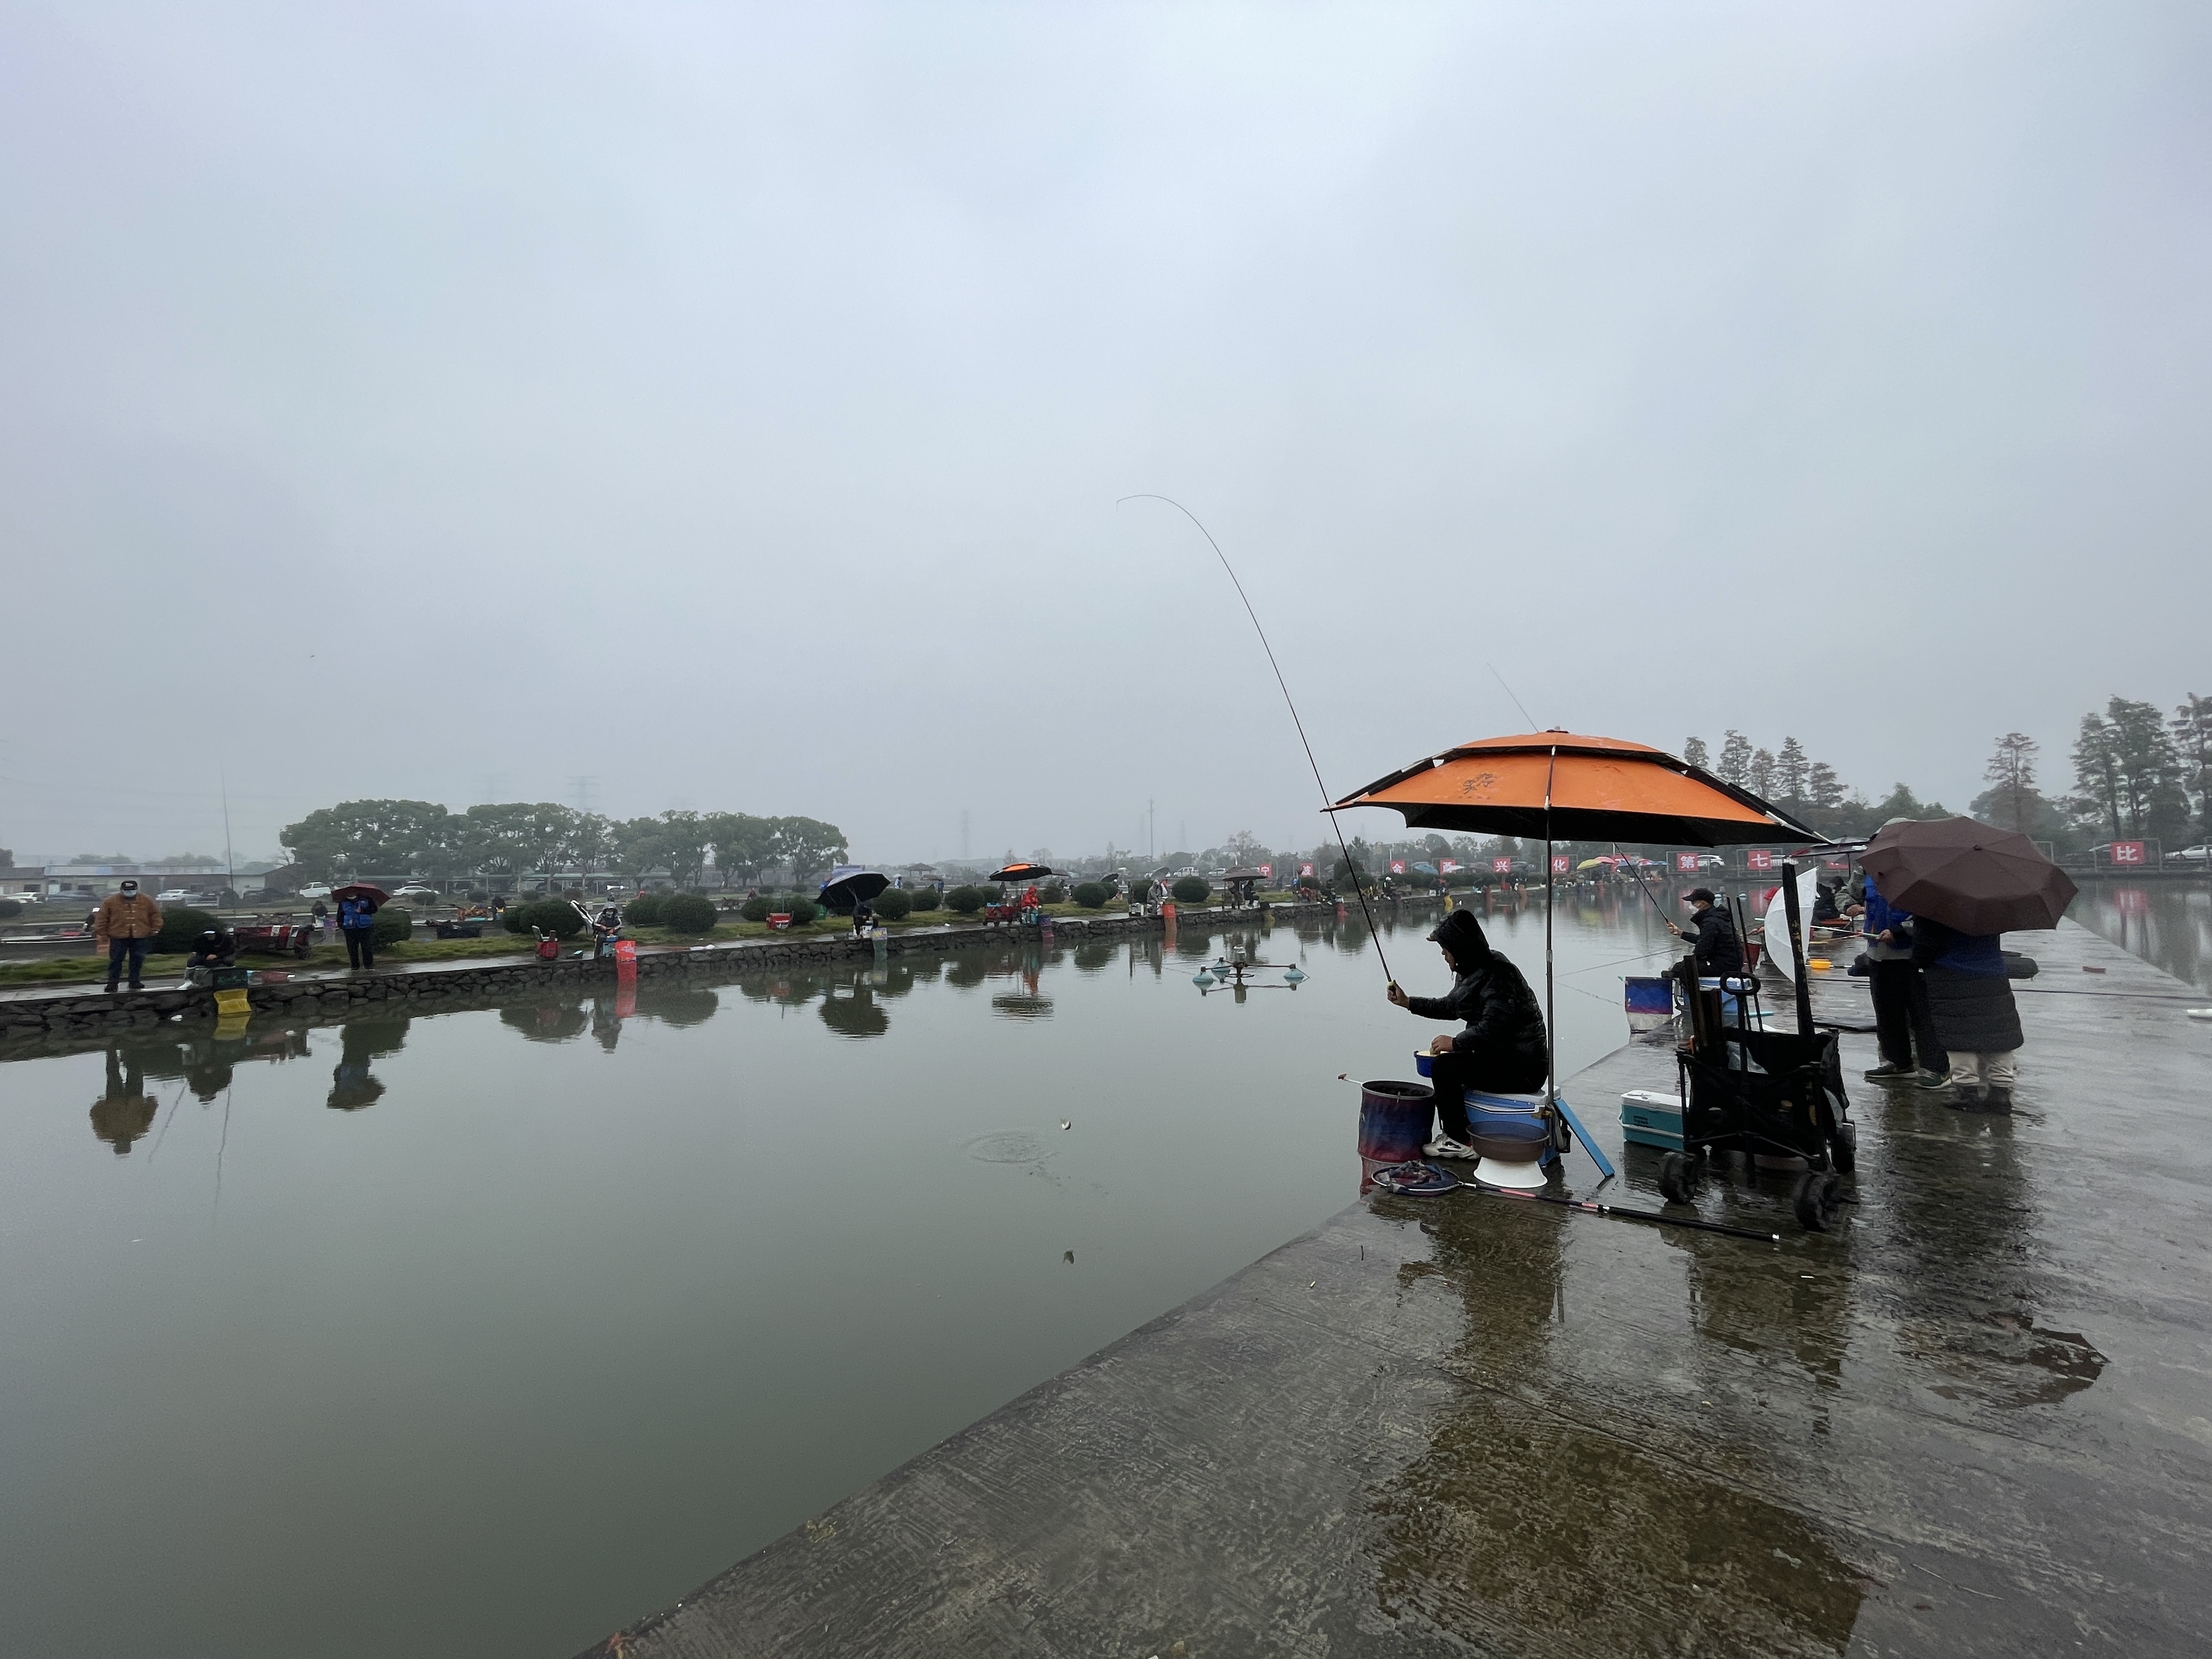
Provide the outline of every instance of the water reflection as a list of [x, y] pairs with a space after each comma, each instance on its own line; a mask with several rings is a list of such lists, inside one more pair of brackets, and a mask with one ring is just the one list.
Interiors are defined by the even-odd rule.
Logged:
[[185, 1038], [151, 1034], [112, 1042], [106, 1048], [106, 1083], [102, 1097], [91, 1109], [92, 1132], [121, 1155], [145, 1133], [152, 1109], [147, 1104], [149, 1083], [179, 1082], [204, 1105], [222, 1097], [232, 1085], [236, 1066], [250, 1062], [279, 1063], [309, 1054], [307, 1032], [276, 1027], [260, 1030], [219, 1027]]
[[828, 985], [820, 1006], [820, 1016], [825, 1026], [840, 1036], [851, 1038], [877, 1037], [887, 1033], [890, 1024], [889, 1012], [876, 1003], [876, 988], [867, 982], [866, 974], [854, 974], [842, 983]]
[[590, 1029], [590, 1017], [580, 1002], [574, 1000], [557, 1001], [548, 999], [537, 999], [506, 1006], [498, 1010], [501, 1022], [532, 1042], [557, 1043], [569, 1042]]
[[2201, 988], [2212, 990], [2212, 886], [2198, 881], [2169, 880], [2132, 884], [2098, 881], [2085, 882], [2069, 915], [2106, 938], [2172, 975]]
[[411, 1020], [405, 1016], [370, 1016], [349, 1021], [340, 1030], [340, 1059], [333, 1073], [333, 1083], [325, 1103], [330, 1109], [356, 1111], [374, 1104], [386, 1091], [386, 1085], [371, 1073], [373, 1060], [401, 1050]]
[[[1740, 1352], [1767, 1357], [1782, 1343], [1803, 1372], [1824, 1394], [1839, 1389], [1851, 1329], [1851, 1274], [1832, 1273], [1804, 1277], [1788, 1259], [1748, 1259], [1736, 1241], [1681, 1228], [1659, 1231], [1662, 1243], [1687, 1258], [1686, 1282], [1693, 1329]], [[1763, 1177], [1778, 1207], [1785, 1200], [1793, 1176]], [[1825, 1400], [1814, 1427], [1826, 1431]], [[1734, 1178], [1746, 1187], [1755, 1182], [1740, 1170]]]
[[90, 1109], [91, 1128], [97, 1139], [112, 1146], [117, 1156], [127, 1155], [132, 1145], [150, 1130], [159, 1103], [145, 1092], [143, 1060], [135, 1050], [127, 1054], [119, 1047], [111, 1046], [106, 1054], [106, 1091]]
[[1962, 1115], [1921, 1103], [1892, 1099], [1881, 1103], [1888, 1150], [1883, 1183], [1896, 1232], [1893, 1243], [1914, 1270], [1899, 1276], [1895, 1343], [1900, 1356], [1923, 1367], [1929, 1391], [1952, 1401], [2004, 1409], [2054, 1403], [2093, 1385], [2108, 1362], [2081, 1334], [2039, 1325], [2036, 1318], [2045, 1290], [2034, 1235], [2039, 1205], [2032, 1173], [2019, 1156], [2012, 1119]]
[[1483, 1651], [1511, 1650], [1534, 1630], [1562, 1651], [1602, 1653], [1839, 1653], [1848, 1645], [1863, 1583], [1813, 1522], [1701, 1472], [1700, 1443], [1669, 1443], [1647, 1424], [1632, 1437], [1559, 1415], [1530, 1386], [1550, 1364], [1567, 1291], [1563, 1261], [1565, 1213], [1498, 1201], [1419, 1207], [1422, 1200], [1376, 1199], [1376, 1212], [1418, 1214], [1431, 1242], [1431, 1260], [1400, 1268], [1401, 1292], [1431, 1279], [1451, 1287], [1467, 1322], [1445, 1367], [1464, 1386], [1430, 1421], [1428, 1450], [1374, 1492], [1369, 1511], [1381, 1524], [1376, 1578], [1379, 1609], [1393, 1621], [1417, 1618]]

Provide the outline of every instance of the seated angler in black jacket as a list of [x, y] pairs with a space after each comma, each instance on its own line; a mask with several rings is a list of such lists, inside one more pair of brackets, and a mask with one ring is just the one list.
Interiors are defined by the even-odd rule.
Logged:
[[1462, 1095], [1465, 1089], [1502, 1094], [1541, 1093], [1548, 1064], [1541, 1007], [1520, 971], [1510, 960], [1492, 951], [1474, 914], [1463, 909], [1451, 911], [1429, 938], [1439, 945], [1455, 979], [1443, 998], [1411, 998], [1395, 981], [1387, 989], [1389, 1000], [1426, 1019], [1466, 1021], [1462, 1032], [1438, 1036], [1431, 1043], [1431, 1078], [1437, 1104], [1440, 1138], [1427, 1149], [1431, 1157], [1472, 1157], [1465, 1143], [1470, 1129]]
[[1713, 892], [1702, 887], [1690, 890], [1682, 901], [1693, 905], [1690, 930], [1668, 926], [1680, 938], [1692, 939], [1698, 972], [1703, 977], [1723, 977], [1741, 975], [1744, 970], [1744, 954], [1735, 927], [1727, 913], [1716, 905]]

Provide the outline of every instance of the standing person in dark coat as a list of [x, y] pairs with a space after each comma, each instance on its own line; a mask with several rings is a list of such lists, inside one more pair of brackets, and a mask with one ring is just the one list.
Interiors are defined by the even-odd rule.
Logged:
[[1667, 924], [1678, 937], [1692, 940], [1698, 973], [1701, 977], [1730, 977], [1744, 973], [1744, 954], [1731, 918], [1716, 904], [1712, 890], [1698, 886], [1685, 895], [1682, 902], [1692, 905], [1690, 930]]
[[1438, 1138], [1424, 1148], [1427, 1156], [1473, 1158], [1478, 1155], [1466, 1142], [1471, 1131], [1462, 1096], [1467, 1089], [1506, 1095], [1542, 1091], [1549, 1066], [1542, 1008], [1517, 967], [1492, 951], [1472, 911], [1455, 908], [1428, 937], [1439, 945], [1455, 980], [1443, 998], [1411, 998], [1395, 981], [1386, 990], [1389, 1000], [1424, 1018], [1466, 1022], [1460, 1033], [1438, 1035], [1429, 1046], [1439, 1124]]
[[1948, 1051], [1951, 1104], [1963, 1110], [2010, 1113], [2016, 1069], [2014, 1055], [2025, 1041], [2000, 948], [2001, 935], [1967, 935], [1923, 915], [1915, 921], [1912, 960], [1923, 975], [1936, 1033]]
[[1866, 881], [1863, 929], [1866, 936], [1869, 987], [1881, 1063], [1863, 1074], [1872, 1081], [1916, 1081], [1929, 1089], [1948, 1086], [1949, 1060], [1933, 1020], [1923, 975], [1914, 958], [1916, 919], [1910, 914], [1888, 904], [1871, 876]]

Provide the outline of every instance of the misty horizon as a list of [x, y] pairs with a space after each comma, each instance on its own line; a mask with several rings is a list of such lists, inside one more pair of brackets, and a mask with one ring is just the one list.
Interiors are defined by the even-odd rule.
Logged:
[[240, 3], [170, 11], [20, 6], [0, 15], [9, 221], [0, 258], [0, 490], [19, 718], [0, 737], [0, 846], [159, 854], [221, 843], [225, 791], [238, 858], [271, 856], [283, 826], [339, 800], [555, 801], [627, 817], [677, 808], [823, 817], [873, 861], [939, 860], [987, 848], [1140, 846], [1151, 801], [1159, 843], [1316, 845], [1328, 831], [1266, 656], [1202, 537], [1147, 490], [1176, 496], [1218, 538], [1265, 624], [1334, 793], [1474, 736], [1554, 725], [1656, 744], [1794, 738], [1870, 800], [1898, 782], [1963, 811], [2002, 733], [2033, 735], [2055, 793], [2081, 717], [2118, 695], [2170, 709], [2206, 684], [2207, 82], [2212, 17], [2184, 5], [1639, 9], [623, 9], [380, 8], [372, 15]]

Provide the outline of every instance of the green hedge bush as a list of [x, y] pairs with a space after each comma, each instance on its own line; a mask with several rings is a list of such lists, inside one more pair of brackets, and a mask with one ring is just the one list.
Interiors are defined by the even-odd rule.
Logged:
[[25, 906], [21, 902], [10, 899], [0, 899], [0, 919], [12, 919], [22, 914]]
[[1186, 876], [1176, 880], [1170, 889], [1173, 897], [1179, 902], [1191, 904], [1201, 903], [1211, 895], [1211, 885], [1205, 878], [1195, 876]]
[[757, 923], [763, 922], [775, 908], [766, 897], [757, 895], [745, 900], [739, 908], [738, 915], [746, 921]]
[[[546, 898], [516, 906], [510, 906], [506, 914], [506, 925], [511, 932], [526, 935], [542, 931], [562, 940], [573, 938], [584, 930], [584, 920], [573, 905], [565, 900]], [[380, 921], [385, 913], [379, 912]]]
[[786, 902], [785, 906], [791, 916], [791, 925], [795, 927], [811, 925], [822, 913], [821, 908], [811, 897], [803, 894], [794, 894]]
[[937, 910], [942, 904], [942, 896], [937, 889], [932, 886], [925, 886], [917, 889], [903, 890], [908, 893], [911, 910], [918, 913]]
[[1073, 890], [1073, 896], [1075, 902], [1083, 908], [1095, 910], [1103, 907], [1110, 897], [1109, 890], [1101, 884], [1094, 882], [1084, 882], [1077, 884]]
[[891, 888], [878, 895], [872, 902], [872, 907], [878, 917], [886, 921], [896, 921], [904, 919], [912, 909], [912, 896], [905, 890]]
[[384, 946], [408, 940], [411, 936], [414, 918], [408, 909], [394, 905], [379, 907], [373, 920], [370, 931], [372, 945]]
[[989, 889], [969, 885], [964, 885], [950, 890], [945, 896], [945, 905], [960, 915], [971, 915], [980, 911], [988, 903], [993, 902], [994, 896]]
[[641, 892], [623, 908], [625, 917], [629, 923], [642, 927], [659, 927], [665, 924], [667, 907], [670, 902], [666, 896]]
[[224, 931], [220, 919], [212, 913], [184, 906], [162, 907], [162, 925], [149, 948], [156, 955], [187, 952], [201, 933], [210, 928]]
[[675, 932], [691, 934], [701, 934], [711, 932], [716, 925], [717, 911], [712, 900], [700, 894], [684, 893], [669, 896], [658, 908], [662, 918], [662, 925]]

